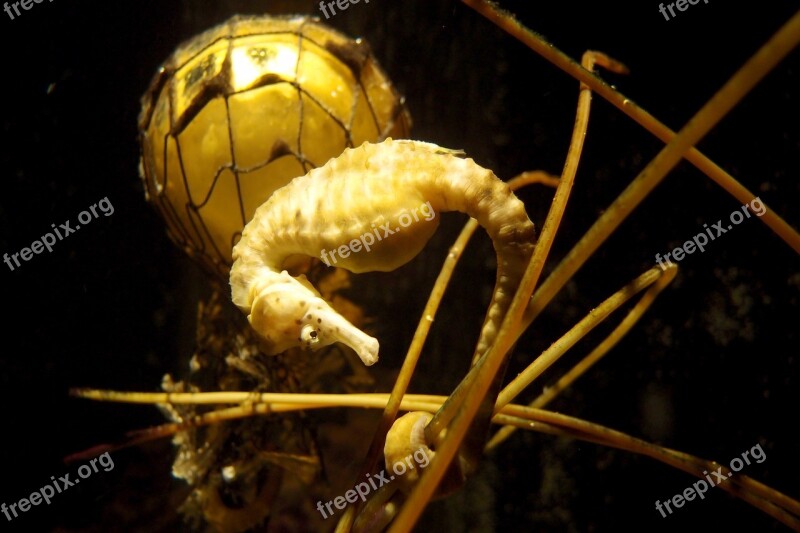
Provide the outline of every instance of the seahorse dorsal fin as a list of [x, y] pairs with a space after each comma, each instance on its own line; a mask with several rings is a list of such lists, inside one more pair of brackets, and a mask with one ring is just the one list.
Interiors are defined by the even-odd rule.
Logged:
[[409, 140], [398, 140], [393, 142], [395, 142], [399, 144], [412, 145], [416, 147], [422, 147], [427, 149], [432, 153], [444, 155], [448, 155], [461, 158], [466, 157], [466, 152], [462, 149], [450, 149], [431, 143], [421, 141]]

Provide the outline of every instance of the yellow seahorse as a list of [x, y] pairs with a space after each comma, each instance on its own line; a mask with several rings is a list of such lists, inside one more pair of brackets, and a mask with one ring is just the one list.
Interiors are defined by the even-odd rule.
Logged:
[[[248, 317], [250, 323], [265, 341], [267, 353], [276, 354], [295, 346], [317, 348], [340, 342], [352, 348], [367, 366], [378, 360], [379, 342], [354, 326], [329, 306], [303, 275], [293, 277], [283, 268], [286, 260], [298, 254], [316, 256], [322, 251], [360, 242], [359, 237], [371, 233], [379, 237], [369, 249], [340, 255], [336, 265], [356, 273], [371, 271], [391, 271], [408, 262], [420, 252], [438, 226], [437, 213], [451, 211], [463, 212], [476, 219], [492, 238], [498, 261], [496, 285], [476, 350], [481, 355], [495, 336], [533, 249], [535, 232], [523, 204], [493, 172], [479, 166], [471, 159], [458, 158], [459, 152], [419, 141], [390, 140], [375, 144], [367, 143], [347, 151], [275, 192], [256, 212], [233, 251], [234, 262], [230, 277], [233, 301]], [[410, 218], [409, 213], [423, 205], [433, 210], [433, 216]], [[398, 222], [405, 213], [408, 224]]]

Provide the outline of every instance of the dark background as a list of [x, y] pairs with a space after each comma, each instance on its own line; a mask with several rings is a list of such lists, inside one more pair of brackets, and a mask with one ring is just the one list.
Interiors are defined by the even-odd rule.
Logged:
[[[115, 2], [56, 0], [39, 4], [12, 21], [0, 12], [0, 32], [4, 53], [0, 161], [0, 253], [14, 253], [105, 196], [116, 209], [12, 272], [0, 264], [0, 293], [5, 304], [0, 372], [3, 417], [0, 502], [16, 502], [55, 477], [78, 469], [61, 461], [67, 455], [163, 420], [155, 408], [94, 403], [67, 397], [69, 387], [84, 386], [125, 390], [157, 390], [164, 372], [181, 375], [191, 349], [197, 292], [204, 277], [167, 239], [161, 222], [145, 202], [137, 173], [136, 121], [140, 97], [155, 70], [179, 42], [237, 13], [320, 13], [315, 2], [175, 0]], [[658, 443], [725, 463], [760, 442], [768, 459], [748, 467], [743, 472], [797, 498], [798, 443], [793, 434], [798, 402], [798, 256], [756, 219], [751, 219], [683, 261], [678, 277], [624, 342], [551, 407]], [[528, 169], [561, 171], [574, 118], [578, 84], [456, 1], [376, 0], [354, 5], [328, 22], [351, 35], [365, 37], [407, 101], [415, 122], [414, 137], [465, 151], [504, 179]], [[527, 432], [509, 441], [462, 493], [433, 507], [424, 520], [446, 530], [612, 531], [624, 526], [653, 531], [675, 531], [688, 526], [778, 531], [786, 529], [762, 513], [716, 489], [664, 520], [653, 507], [692, 484], [693, 478], [643, 457]], [[678, 129], [793, 12], [794, 2], [778, 0], [767, 5], [698, 4], [666, 22], [654, 2], [530, 3], [500, 2], [573, 58], [590, 48], [604, 51], [629, 65], [631, 76], [603, 76], [674, 129]], [[687, 164], [682, 163], [582, 270], [518, 345], [510, 373], [514, 373], [599, 302], [653, 264], [655, 253], [666, 253], [741, 205]], [[800, 55], [795, 50], [699, 146], [797, 228], [800, 139], [797, 87]], [[97, 474], [8, 524], [0, 515], [0, 529], [79, 531], [175, 531], [181, 524], [175, 513], [183, 485], [170, 479], [171, 445], [165, 441], [114, 453], [115, 470]], [[662, 145], [613, 107], [595, 98], [586, 149], [550, 268]], [[483, 235], [470, 249], [436, 323], [413, 390], [447, 393], [463, 375], [494, 279], [491, 246]], [[437, 270], [463, 217], [450, 215], [425, 254], [396, 273], [358, 277], [360, 300], [377, 319], [384, 378], [398, 364]], [[540, 228], [552, 192], [538, 187], [520, 194]], [[597, 335], [577, 346], [565, 364], [573, 363], [601, 339]]]

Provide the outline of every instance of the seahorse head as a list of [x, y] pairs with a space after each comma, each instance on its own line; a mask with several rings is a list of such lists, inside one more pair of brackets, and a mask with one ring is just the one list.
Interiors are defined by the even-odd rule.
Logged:
[[379, 344], [377, 340], [367, 335], [344, 318], [329, 305], [303, 276], [296, 278], [283, 271], [279, 273], [270, 273], [269, 279], [254, 283], [252, 287], [252, 303], [248, 319], [253, 328], [263, 339], [265, 352], [272, 355], [280, 353], [290, 348], [301, 346], [316, 349], [338, 342], [351, 347], [367, 366], [374, 364], [378, 359]]

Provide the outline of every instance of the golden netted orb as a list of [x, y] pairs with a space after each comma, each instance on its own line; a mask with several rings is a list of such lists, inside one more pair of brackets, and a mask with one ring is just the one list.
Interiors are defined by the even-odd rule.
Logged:
[[273, 191], [342, 153], [343, 149], [389, 137], [408, 137], [411, 121], [404, 104], [363, 40], [349, 38], [309, 17], [236, 17], [183, 43], [158, 71], [142, 100], [139, 127], [141, 147], [141, 171], [146, 197], [165, 220], [170, 238], [209, 271], [226, 280], [231, 263], [231, 250], [256, 208], [266, 201]]

